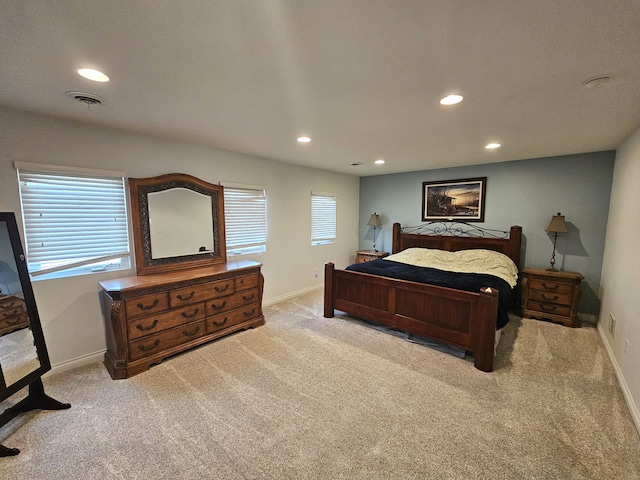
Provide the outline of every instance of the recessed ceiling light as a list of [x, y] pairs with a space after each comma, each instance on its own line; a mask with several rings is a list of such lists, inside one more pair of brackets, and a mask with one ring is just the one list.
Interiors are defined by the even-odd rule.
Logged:
[[376, 159], [374, 163], [380, 165], [385, 163], [385, 160], [381, 159], [378, 159], [377, 161]]
[[97, 70], [85, 68], [77, 69], [77, 73], [81, 76], [87, 79], [98, 82], [109, 82], [109, 77], [103, 73]]
[[359, 166], [363, 164], [362, 162], [352, 162], [348, 164], [351, 166]]
[[307, 136], [301, 136], [297, 138], [297, 141], [300, 143], [307, 143], [311, 142], [311, 138]]
[[443, 105], [453, 105], [459, 103], [463, 100], [463, 96], [456, 94], [451, 94], [441, 99], [440, 102]]
[[485, 146], [485, 149], [496, 149], [501, 147], [501, 144], [499, 143], [490, 143]]

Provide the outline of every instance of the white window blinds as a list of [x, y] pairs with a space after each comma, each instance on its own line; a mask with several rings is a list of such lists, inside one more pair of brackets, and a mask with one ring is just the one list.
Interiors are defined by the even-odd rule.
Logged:
[[333, 194], [311, 192], [312, 229], [311, 236], [311, 245], [318, 245], [334, 243], [336, 236], [336, 196]]
[[225, 186], [224, 191], [225, 219], [225, 227], [227, 254], [235, 254], [258, 253], [266, 251], [267, 229], [266, 197], [264, 189], [256, 188]]
[[105, 261], [129, 256], [129, 246], [124, 177], [113, 178], [80, 174], [55, 173], [24, 170], [18, 167], [18, 172], [28, 267], [31, 274], [36, 275], [102, 263], [102, 268], [106, 267]]

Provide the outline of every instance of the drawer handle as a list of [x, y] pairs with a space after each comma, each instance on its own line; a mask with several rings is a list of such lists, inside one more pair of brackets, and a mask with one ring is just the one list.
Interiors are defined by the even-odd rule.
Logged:
[[11, 302], [10, 304], [6, 305], [4, 305], [0, 306], [0, 307], [2, 310], [6, 310], [12, 308], [14, 308], [20, 304], [17, 302]]
[[179, 294], [177, 296], [178, 299], [183, 301], [187, 301], [194, 297], [195, 293], [195, 291], [191, 291], [189, 295], [185, 297]]
[[2, 313], [3, 317], [8, 318], [6, 317], [11, 317], [17, 315], [19, 312], [20, 314], [19, 309], [16, 309], [11, 312], [4, 312]]
[[199, 331], [200, 330], [200, 326], [197, 326], [193, 332], [189, 332], [186, 330], [182, 331], [183, 335], [188, 336], [192, 336], [196, 335]]
[[224, 308], [226, 306], [227, 302], [226, 300], [220, 305], [219, 306], [214, 303], [211, 304], [212, 308], [215, 310], [220, 310]]
[[223, 321], [220, 322], [212, 321], [213, 325], [217, 326], [215, 327], [220, 327], [224, 325], [227, 321], [228, 319], [226, 316]]
[[229, 284], [226, 284], [224, 287], [224, 288], [216, 286], [214, 289], [216, 292], [221, 293], [227, 291], [229, 287]]
[[184, 318], [188, 318], [189, 319], [194, 317], [198, 314], [199, 310], [199, 308], [196, 308], [193, 313], [189, 314], [185, 312], [182, 312], [181, 314]]
[[252, 310], [248, 312], [249, 311], [244, 311], [243, 314], [247, 317], [252, 317], [255, 313], [256, 309], [254, 307]]
[[141, 324], [137, 324], [136, 327], [138, 329], [141, 331], [148, 331], [154, 328], [158, 323], [158, 319], [155, 319], [152, 324], [146, 327], [145, 327]]
[[557, 307], [554, 305], [552, 305], [540, 304], [541, 309], [547, 311], [555, 311]]
[[157, 338], [153, 345], [146, 347], [143, 345], [139, 345], [138, 348], [142, 351], [146, 352], [152, 350], [158, 346], [160, 342], [159, 338], [158, 340]]
[[141, 303], [138, 303], [137, 306], [140, 310], [149, 310], [153, 308], [158, 305], [159, 301], [159, 299], [155, 299], [153, 303], [150, 305], [148, 305], [146, 306]]
[[542, 285], [545, 289], [550, 290], [555, 290], [559, 289], [560, 285], [559, 284], [551, 285], [547, 285], [546, 283], [542, 282]]
[[546, 297], [544, 294], [541, 294], [541, 298], [545, 300], [552, 301], [558, 300], [559, 297], [557, 295], [551, 298]]
[[243, 295], [243, 297], [242, 297], [244, 301], [248, 302], [254, 299], [255, 295], [256, 294], [252, 294], [247, 296]]

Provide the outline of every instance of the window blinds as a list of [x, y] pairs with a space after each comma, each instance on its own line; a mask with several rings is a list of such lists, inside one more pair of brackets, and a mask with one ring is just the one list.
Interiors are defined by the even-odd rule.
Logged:
[[333, 194], [318, 193], [312, 192], [311, 197], [312, 222], [311, 245], [317, 245], [333, 243], [336, 237], [336, 196]]
[[29, 270], [32, 275], [48, 273], [96, 263], [129, 255], [129, 247], [124, 178], [110, 178], [95, 176], [28, 171], [18, 169], [18, 175], [25, 233], [26, 252]]
[[254, 253], [266, 251], [267, 230], [266, 205], [265, 189], [230, 187], [224, 187], [225, 226], [227, 253]]

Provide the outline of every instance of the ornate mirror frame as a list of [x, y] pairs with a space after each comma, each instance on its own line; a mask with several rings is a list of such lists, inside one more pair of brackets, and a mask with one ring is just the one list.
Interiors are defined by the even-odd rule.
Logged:
[[[132, 226], [134, 241], [136, 275], [143, 275], [191, 268], [226, 262], [226, 254], [223, 186], [211, 184], [195, 177], [185, 174], [174, 173], [148, 178], [128, 178], [132, 218]], [[152, 254], [151, 233], [149, 213], [149, 194], [169, 190], [174, 188], [181, 188], [190, 190], [210, 197], [213, 228], [213, 251], [209, 251], [162, 258], [153, 258]]]

